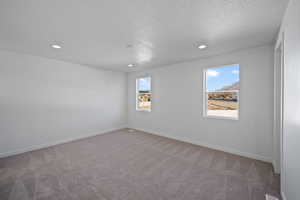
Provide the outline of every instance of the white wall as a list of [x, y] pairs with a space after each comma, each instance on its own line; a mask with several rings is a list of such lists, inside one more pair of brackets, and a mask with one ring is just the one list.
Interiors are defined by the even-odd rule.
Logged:
[[[273, 46], [261, 46], [224, 55], [216, 56], [191, 62], [187, 62], [161, 68], [146, 71], [130, 73], [128, 77], [128, 104], [129, 108], [128, 119], [129, 127], [143, 130], [161, 135], [170, 137], [235, 153], [263, 160], [272, 161], [272, 137], [273, 115]], [[240, 87], [240, 119], [237, 121], [231, 120], [209, 119], [203, 117], [203, 69], [206, 67], [220, 66], [235, 63], [240, 64], [240, 76], [241, 80]], [[143, 75], [152, 75], [153, 109], [151, 113], [135, 111], [135, 79]]]
[[283, 181], [282, 190], [283, 196], [288, 200], [299, 200], [300, 198], [300, 147], [300, 11], [300, 0], [290, 0], [283, 22], [279, 36], [279, 41], [283, 36], [284, 49], [283, 47], [284, 59], [284, 86], [283, 127], [283, 160], [282, 183]]
[[105, 71], [98, 70], [84, 66], [38, 57], [14, 53], [10, 52], [0, 51], [0, 132], [1, 136], [0, 143], [0, 157], [57, 143], [87, 136], [126, 126], [127, 122], [127, 77], [126, 73]]

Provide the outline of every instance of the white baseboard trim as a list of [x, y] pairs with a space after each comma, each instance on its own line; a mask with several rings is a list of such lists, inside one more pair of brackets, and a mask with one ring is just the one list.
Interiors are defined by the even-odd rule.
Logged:
[[53, 146], [70, 142], [74, 141], [91, 137], [119, 130], [126, 128], [127, 128], [127, 125], [126, 125], [118, 127], [104, 130], [103, 130], [96, 133], [84, 134], [77, 136], [71, 138], [65, 139], [58, 141], [47, 143], [37, 145], [33, 145], [29, 147], [24, 148], [6, 152], [2, 153], [0, 153], [0, 158], [2, 158], [15, 155], [24, 153], [32, 151], [49, 147]]
[[218, 145], [210, 144], [205, 142], [193, 141], [189, 139], [181, 137], [175, 136], [169, 135], [171, 134], [162, 133], [158, 133], [154, 131], [151, 131], [140, 128], [136, 128], [130, 127], [129, 128], [144, 132], [152, 134], [169, 138], [185, 142], [197, 145], [202, 146], [213, 149], [229, 153], [239, 155], [245, 157], [251, 158], [257, 160], [263, 161], [265, 162], [272, 163], [273, 159], [272, 158], [259, 155], [246, 152], [244, 152], [234, 149]]
[[283, 191], [281, 191], [281, 196], [283, 200], [287, 200], [287, 199]]

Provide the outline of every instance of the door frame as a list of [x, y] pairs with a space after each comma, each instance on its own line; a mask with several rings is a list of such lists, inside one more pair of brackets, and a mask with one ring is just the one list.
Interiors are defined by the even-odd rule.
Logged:
[[[283, 128], [284, 124], [284, 33], [282, 33], [278, 40], [274, 50], [274, 113], [273, 136], [273, 163], [276, 172], [281, 174], [280, 178], [281, 190], [282, 190], [285, 184], [285, 159], [284, 155], [285, 141]], [[279, 148], [279, 153], [278, 151]]]

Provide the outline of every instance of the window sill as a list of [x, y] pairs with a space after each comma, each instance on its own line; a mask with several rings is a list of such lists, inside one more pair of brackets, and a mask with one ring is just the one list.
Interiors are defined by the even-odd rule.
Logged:
[[204, 118], [214, 119], [225, 120], [229, 120], [238, 121], [239, 119], [239, 117], [235, 118], [237, 117], [230, 117], [220, 116], [208, 115], [204, 115]]
[[138, 112], [143, 112], [150, 113], [152, 111], [150, 110], [135, 110]]

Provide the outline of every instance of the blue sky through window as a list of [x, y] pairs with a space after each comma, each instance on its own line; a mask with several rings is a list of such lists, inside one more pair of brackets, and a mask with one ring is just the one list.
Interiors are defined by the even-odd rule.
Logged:
[[206, 82], [207, 80], [206, 87], [207, 91], [213, 91], [218, 90], [226, 86], [229, 86], [233, 84], [234, 83], [239, 82], [239, 68], [240, 68], [238, 64], [235, 65], [225, 66], [224, 67], [210, 68], [206, 71]]
[[146, 78], [142, 78], [138, 79], [139, 83], [138, 82], [139, 89], [138, 87], [139, 91], [150, 91], [151, 89], [151, 77], [144, 77]]

